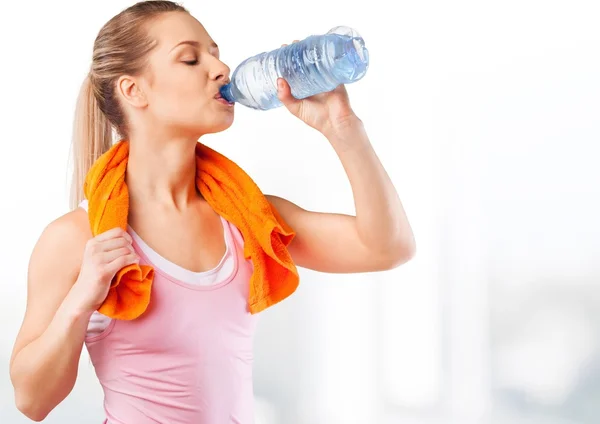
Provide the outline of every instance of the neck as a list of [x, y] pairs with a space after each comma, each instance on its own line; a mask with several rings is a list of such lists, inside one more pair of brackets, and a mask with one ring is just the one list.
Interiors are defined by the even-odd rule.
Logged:
[[187, 139], [173, 139], [167, 140], [148, 137], [138, 137], [132, 136], [129, 140], [129, 154], [126, 175], [126, 180], [131, 204], [146, 204], [150, 202], [178, 209], [186, 206], [198, 197], [196, 186], [196, 163], [195, 148], [198, 141]]

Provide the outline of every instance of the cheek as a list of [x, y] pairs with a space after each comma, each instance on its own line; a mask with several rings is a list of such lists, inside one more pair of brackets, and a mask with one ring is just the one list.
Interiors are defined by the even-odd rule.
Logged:
[[198, 125], [202, 126], [213, 121], [215, 112], [214, 98], [210, 96], [210, 91], [208, 79], [195, 69], [171, 69], [170, 72], [165, 72], [154, 80], [151, 99], [152, 119], [172, 125], [189, 127]]
[[155, 93], [153, 100], [153, 110], [155, 117], [160, 120], [175, 121], [185, 121], [189, 115], [200, 108], [203, 101], [202, 96], [195, 93], [187, 87], [183, 87], [177, 84], [167, 84]]

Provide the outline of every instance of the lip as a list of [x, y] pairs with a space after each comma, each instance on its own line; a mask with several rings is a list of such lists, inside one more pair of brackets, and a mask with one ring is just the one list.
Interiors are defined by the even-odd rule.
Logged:
[[223, 98], [220, 92], [220, 90], [214, 97], [216, 100], [225, 105], [232, 106], [235, 104], [233, 103], [228, 102], [225, 98]]

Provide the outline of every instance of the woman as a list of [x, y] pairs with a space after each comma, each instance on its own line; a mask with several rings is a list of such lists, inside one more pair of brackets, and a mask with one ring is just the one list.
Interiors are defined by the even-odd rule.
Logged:
[[[73, 210], [48, 225], [31, 254], [26, 314], [14, 347], [10, 370], [18, 409], [32, 420], [41, 421], [73, 390], [82, 346], [86, 344], [105, 395], [105, 423], [253, 423], [252, 346], [256, 315], [248, 311], [245, 303], [253, 267], [244, 257], [244, 240], [238, 228], [218, 214], [197, 188], [195, 150], [201, 136], [225, 130], [233, 123], [234, 107], [219, 98], [219, 88], [229, 81], [229, 68], [219, 60], [219, 49], [202, 25], [179, 5], [166, 1], [140, 2], [114, 17], [102, 28], [95, 42], [91, 70], [83, 87], [77, 111]], [[295, 265], [320, 271], [338, 273], [370, 272], [391, 269], [410, 259], [414, 252], [413, 236], [396, 191], [375, 154], [359, 118], [353, 113], [344, 87], [304, 100], [294, 99], [286, 82], [279, 80], [279, 96], [288, 111], [324, 135], [338, 154], [352, 185], [357, 216], [308, 212], [282, 198], [267, 196], [270, 203], [296, 235], [287, 247]], [[125, 179], [129, 192], [128, 226], [92, 234], [82, 187], [91, 166], [113, 145], [111, 135], [113, 127], [130, 145]], [[107, 298], [115, 274], [125, 266], [149, 263], [155, 271], [151, 301], [141, 318], [129, 320], [112, 319], [98, 311]]]

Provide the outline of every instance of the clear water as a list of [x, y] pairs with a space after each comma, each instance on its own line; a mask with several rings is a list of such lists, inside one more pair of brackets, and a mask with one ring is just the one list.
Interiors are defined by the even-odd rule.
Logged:
[[351, 29], [349, 34], [331, 33], [309, 37], [304, 40], [270, 52], [263, 53], [245, 60], [235, 69], [231, 84], [222, 88], [222, 95], [230, 101], [234, 101], [254, 109], [266, 110], [282, 106], [277, 96], [276, 82], [278, 77], [282, 77], [290, 84], [293, 96], [300, 99], [316, 94], [333, 90], [339, 85], [356, 82], [364, 76], [368, 68], [368, 52], [364, 45], [364, 40]]

